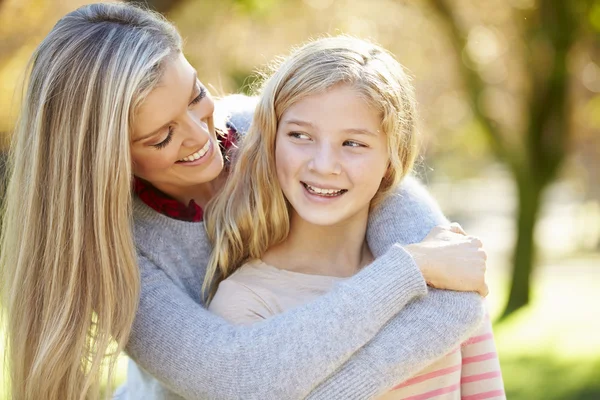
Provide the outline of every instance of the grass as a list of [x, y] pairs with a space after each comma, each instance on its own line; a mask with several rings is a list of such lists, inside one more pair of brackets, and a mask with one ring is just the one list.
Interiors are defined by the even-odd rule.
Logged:
[[[513, 400], [582, 400], [600, 399], [600, 315], [598, 307], [600, 303], [600, 255], [588, 256], [561, 261], [550, 267], [536, 278], [536, 288], [532, 294], [531, 304], [500, 324], [494, 324], [494, 330], [508, 399]], [[507, 294], [498, 289], [497, 294], [490, 299], [492, 317], [499, 315]]]
[[[508, 400], [587, 400], [600, 399], [600, 314], [597, 309], [600, 302], [600, 254], [562, 261], [557, 266], [551, 266], [542, 274], [536, 277], [536, 288], [532, 294], [531, 304], [500, 324], [495, 324], [494, 328]], [[488, 301], [492, 318], [500, 314], [506, 295], [502, 288], [506, 287], [506, 282], [495, 277], [490, 283], [492, 293]], [[124, 356], [118, 367], [117, 379], [119, 383], [124, 381], [126, 374], [126, 360]], [[4, 393], [1, 383], [5, 381], [0, 375], [0, 393]]]

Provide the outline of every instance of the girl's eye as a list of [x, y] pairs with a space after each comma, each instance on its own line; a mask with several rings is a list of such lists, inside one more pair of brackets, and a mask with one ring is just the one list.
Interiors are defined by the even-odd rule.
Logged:
[[199, 94], [190, 102], [190, 106], [192, 106], [198, 104], [205, 96], [206, 98], [206, 89], [203, 87], [199, 85], [198, 84], [199, 90]]
[[349, 140], [342, 143], [346, 146], [351, 147], [366, 147], [366, 146], [360, 143], [353, 141]]
[[173, 135], [173, 128], [171, 127], [169, 127], [168, 133], [166, 137], [162, 142], [152, 145], [154, 147], [159, 150], [165, 147], [171, 142]]
[[288, 134], [288, 136], [296, 139], [305, 140], [310, 139], [309, 136], [303, 133], [297, 132], [292, 132]]

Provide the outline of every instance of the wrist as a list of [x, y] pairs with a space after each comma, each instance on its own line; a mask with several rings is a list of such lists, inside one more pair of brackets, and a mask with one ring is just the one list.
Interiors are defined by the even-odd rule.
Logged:
[[439, 277], [435, 273], [435, 269], [431, 267], [430, 263], [427, 262], [427, 258], [425, 254], [421, 251], [418, 244], [413, 244], [405, 246], [405, 250], [410, 254], [422, 275], [427, 285], [434, 288], [438, 287], [439, 281], [438, 283]]

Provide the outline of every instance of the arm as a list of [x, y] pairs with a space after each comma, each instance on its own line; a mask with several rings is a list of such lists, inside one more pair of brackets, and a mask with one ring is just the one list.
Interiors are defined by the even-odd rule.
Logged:
[[462, 361], [461, 378], [461, 397], [464, 399], [474, 398], [499, 399], [506, 399], [504, 391], [504, 387], [500, 365], [495, 345], [491, 322], [488, 315], [478, 331], [461, 346]]
[[373, 398], [389, 390], [399, 382], [403, 382], [458, 346], [481, 322], [482, 312], [480, 296], [474, 293], [458, 293], [449, 291], [430, 289], [430, 293], [425, 297], [412, 302], [386, 325], [369, 344], [360, 350], [341, 368], [325, 381], [310, 394], [309, 399], [353, 399], [360, 400]]
[[[387, 324], [381, 332], [366, 346], [354, 355], [351, 360], [315, 390], [309, 398], [316, 399], [338, 398], [339, 394], [348, 399], [364, 399], [382, 393], [398, 383], [417, 373], [429, 364], [458, 346], [472, 332], [481, 324], [483, 313], [483, 302], [480, 296], [474, 293], [433, 290], [427, 296], [411, 303]], [[407, 178], [399, 190], [369, 215], [368, 242], [374, 254], [379, 255], [393, 243], [409, 244], [422, 240], [433, 227], [447, 222], [437, 205], [419, 183], [414, 178]]]
[[369, 216], [369, 222], [367, 234], [367, 239], [370, 249], [376, 257], [384, 253], [391, 246], [396, 243], [406, 245], [422, 241], [433, 228], [438, 225], [449, 224], [449, 222], [443, 214], [438, 205], [425, 188], [413, 176], [407, 176], [398, 190], [387, 197], [376, 209], [372, 210]]
[[165, 273], [144, 256], [139, 257], [141, 277], [141, 299], [127, 350], [134, 361], [173, 391], [188, 399], [252, 399], [296, 399], [305, 397], [315, 386], [339, 367], [355, 352], [367, 343], [383, 325], [412, 299], [426, 293], [426, 286], [422, 276], [412, 258], [398, 245], [352, 278], [337, 285], [331, 292], [308, 304], [251, 326], [234, 326], [209, 312], [173, 283]]

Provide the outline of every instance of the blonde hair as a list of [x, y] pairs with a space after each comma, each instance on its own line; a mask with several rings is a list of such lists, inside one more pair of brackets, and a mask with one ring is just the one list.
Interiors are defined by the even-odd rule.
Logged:
[[2, 300], [6, 313], [8, 360], [10, 364], [12, 398], [18, 400], [98, 398], [104, 367], [108, 366], [109, 386], [116, 359], [127, 341], [136, 311], [139, 294], [139, 275], [132, 232], [130, 132], [135, 109], [160, 80], [165, 60], [176, 56], [181, 50], [181, 39], [174, 27], [158, 14], [129, 5], [113, 3], [84, 6], [64, 16], [38, 47], [32, 56], [20, 118], [14, 132], [9, 164], [9, 179], [4, 206], [0, 263], [2, 274]]
[[238, 151], [230, 177], [220, 194], [210, 203], [205, 217], [207, 232], [214, 246], [203, 289], [206, 294], [209, 288], [209, 299], [213, 295], [219, 282], [227, 277], [249, 258], [260, 258], [266, 250], [285, 239], [289, 231], [288, 205], [277, 178], [275, 159], [275, 141], [278, 123], [283, 113], [293, 105], [308, 96], [324, 92], [340, 84], [351, 86], [381, 116], [381, 129], [386, 134], [389, 153], [389, 168], [371, 205], [375, 206], [396, 186], [411, 168], [416, 155], [415, 110], [413, 89], [408, 77], [394, 57], [382, 48], [369, 42], [346, 36], [324, 38], [311, 42], [296, 50], [284, 61], [272, 67], [275, 71], [263, 86], [252, 124]]

